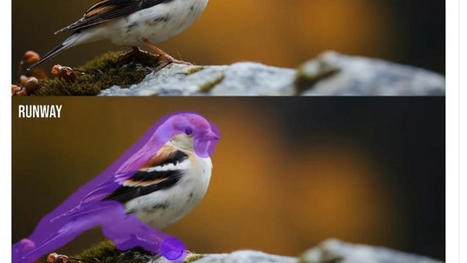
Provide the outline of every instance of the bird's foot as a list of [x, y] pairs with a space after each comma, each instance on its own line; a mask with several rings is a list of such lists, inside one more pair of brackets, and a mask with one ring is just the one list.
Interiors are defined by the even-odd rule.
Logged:
[[163, 56], [163, 58], [164, 60], [169, 62], [169, 64], [173, 63], [175, 64], [179, 64], [192, 66], [193, 64], [193, 63], [181, 60], [176, 59], [169, 55], [165, 55], [167, 56]]
[[159, 71], [167, 66], [171, 64], [173, 64], [193, 65], [192, 63], [185, 61], [176, 59], [149, 41], [145, 39], [143, 40], [147, 47], [156, 53], [161, 59], [158, 66], [155, 69], [156, 72]]
[[154, 70], [156, 72], [160, 71], [161, 70], [171, 64], [179, 64], [192, 66], [193, 64], [189, 62], [181, 60], [176, 59], [170, 56], [162, 56], [162, 61], [161, 59], [158, 65]]
[[174, 59], [176, 60], [172, 60], [171, 63], [186, 65], [191, 66], [195, 65], [193, 63], [181, 60], [180, 60]]

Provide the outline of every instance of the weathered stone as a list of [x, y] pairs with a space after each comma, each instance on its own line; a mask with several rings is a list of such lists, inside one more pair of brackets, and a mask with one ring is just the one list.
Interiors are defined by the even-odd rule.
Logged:
[[[331, 239], [314, 248], [307, 251], [300, 258], [267, 254], [259, 251], [245, 250], [222, 254], [188, 254], [183, 263], [190, 263], [194, 262], [199, 263], [441, 263], [439, 261], [422, 256], [415, 255], [384, 248], [362, 245], [346, 243], [337, 240]], [[147, 252], [140, 249], [136, 249], [122, 252], [115, 249], [110, 242], [104, 242], [87, 250], [75, 257], [83, 262], [107, 262], [122, 263], [126, 262], [141, 263], [171, 263], [163, 257], [155, 256]]]
[[[257, 251], [243, 250], [244, 251], [239, 251], [228, 254], [215, 254], [199, 255], [197, 258], [196, 255], [188, 256], [185, 260], [186, 263], [196, 262], [197, 263], [297, 263], [297, 258], [273, 255]], [[150, 263], [170, 263], [162, 257]]]
[[338, 95], [350, 96], [445, 96], [445, 80], [443, 76], [435, 73], [413, 67], [400, 65], [377, 59], [342, 55], [334, 52], [326, 52], [317, 58], [306, 63], [298, 70], [297, 81], [297, 91], [306, 96], [340, 96]]
[[128, 88], [122, 88], [115, 86], [101, 92], [100, 95], [109, 96], [148, 96], [153, 95], [166, 96], [164, 95], [172, 96], [176, 95], [183, 96], [201, 95], [226, 96], [286, 95], [293, 95], [294, 91], [293, 85], [293, 81], [295, 74], [295, 70], [271, 67], [256, 63], [238, 63], [228, 66], [207, 66], [192, 73], [193, 69], [199, 66], [191, 66], [176, 64], [172, 64], [157, 72], [147, 75], [145, 79], [141, 82]]
[[425, 257], [401, 252], [385, 248], [375, 247], [345, 243], [337, 240], [328, 240], [317, 247], [305, 252], [301, 259], [300, 263], [332, 263], [336, 262], [343, 263], [440, 263], [440, 261], [435, 260]]
[[445, 96], [445, 79], [441, 75], [421, 69], [396, 64], [376, 59], [343, 55], [333, 52], [327, 52], [306, 63], [297, 70], [267, 66], [257, 63], [246, 62], [223, 66], [204, 66], [170, 65], [160, 71], [148, 74], [143, 81], [128, 88], [123, 88], [116, 86], [101, 91], [99, 95], [106, 96], [256, 96], [291, 96], [295, 95], [312, 96]]

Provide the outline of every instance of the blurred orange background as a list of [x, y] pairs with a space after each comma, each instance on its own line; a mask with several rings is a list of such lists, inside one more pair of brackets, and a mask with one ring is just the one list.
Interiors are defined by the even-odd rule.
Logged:
[[[165, 114], [186, 110], [200, 113], [220, 127], [222, 138], [213, 157], [214, 170], [211, 185], [205, 198], [195, 210], [181, 221], [165, 230], [186, 242], [190, 250], [198, 252], [226, 252], [239, 249], [258, 249], [268, 252], [294, 256], [328, 238], [334, 237], [353, 242], [384, 246], [427, 255], [440, 259], [444, 259], [444, 98], [382, 99], [376, 102], [370, 98], [341, 99], [263, 98], [60, 98], [63, 105], [62, 120], [13, 119], [13, 243], [29, 235], [41, 218], [57, 206], [78, 187], [99, 174], [140, 137], [151, 125]], [[94, 230], [77, 239], [60, 252], [76, 253], [103, 238], [99, 230]], [[13, 98], [13, 111], [15, 115], [18, 104], [42, 104], [57, 103], [53, 98]]]
[[[221, 0], [211, 0], [204, 14], [189, 29], [173, 39], [160, 44], [160, 47], [177, 57], [201, 64], [226, 64], [244, 60], [251, 60], [284, 67], [295, 67], [326, 50], [334, 50], [348, 54], [376, 57], [433, 70], [444, 73], [445, 33], [444, 0], [306, 0], [237, 0], [233, 1]], [[96, 0], [35, 0], [14, 0], [13, 5], [13, 70], [15, 75], [18, 63], [25, 51], [32, 49], [44, 54], [63, 40], [67, 35], [54, 36], [53, 32], [77, 20]], [[108, 50], [125, 49], [105, 42], [99, 42], [74, 48], [64, 53], [46, 65], [60, 64], [74, 66], [79, 65]]]

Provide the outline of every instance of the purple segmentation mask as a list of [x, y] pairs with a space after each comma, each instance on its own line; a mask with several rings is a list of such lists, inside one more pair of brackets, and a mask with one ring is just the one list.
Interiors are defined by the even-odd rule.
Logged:
[[31, 236], [13, 245], [13, 263], [31, 263], [42, 256], [62, 247], [85, 231], [97, 226], [101, 226], [105, 236], [113, 241], [117, 248], [125, 250], [137, 247], [141, 247], [154, 253], [160, 254], [170, 260], [175, 261], [183, 260], [186, 250], [184, 244], [179, 240], [156, 230], [146, 225], [133, 215], [126, 214], [124, 208], [120, 203], [113, 201], [102, 201], [146, 163], [173, 137], [182, 134], [193, 136], [193, 145], [195, 153], [202, 158], [208, 158], [213, 154], [220, 137], [219, 129], [199, 114], [188, 112], [181, 112], [164, 116], [155, 124], [126, 152], [103, 172], [95, 178], [80, 188], [56, 209], [41, 220]]

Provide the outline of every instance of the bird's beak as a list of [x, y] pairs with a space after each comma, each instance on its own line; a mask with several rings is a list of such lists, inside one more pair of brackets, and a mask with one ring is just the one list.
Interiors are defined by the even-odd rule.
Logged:
[[215, 133], [211, 131], [206, 132], [203, 136], [203, 139], [209, 141], [217, 141], [221, 138], [218, 137], [220, 136]]
[[220, 138], [219, 135], [211, 131], [208, 132], [206, 132], [196, 140], [196, 138], [194, 142], [194, 148], [196, 153], [199, 157], [206, 158], [210, 157], [213, 154], [216, 147], [217, 143]]

